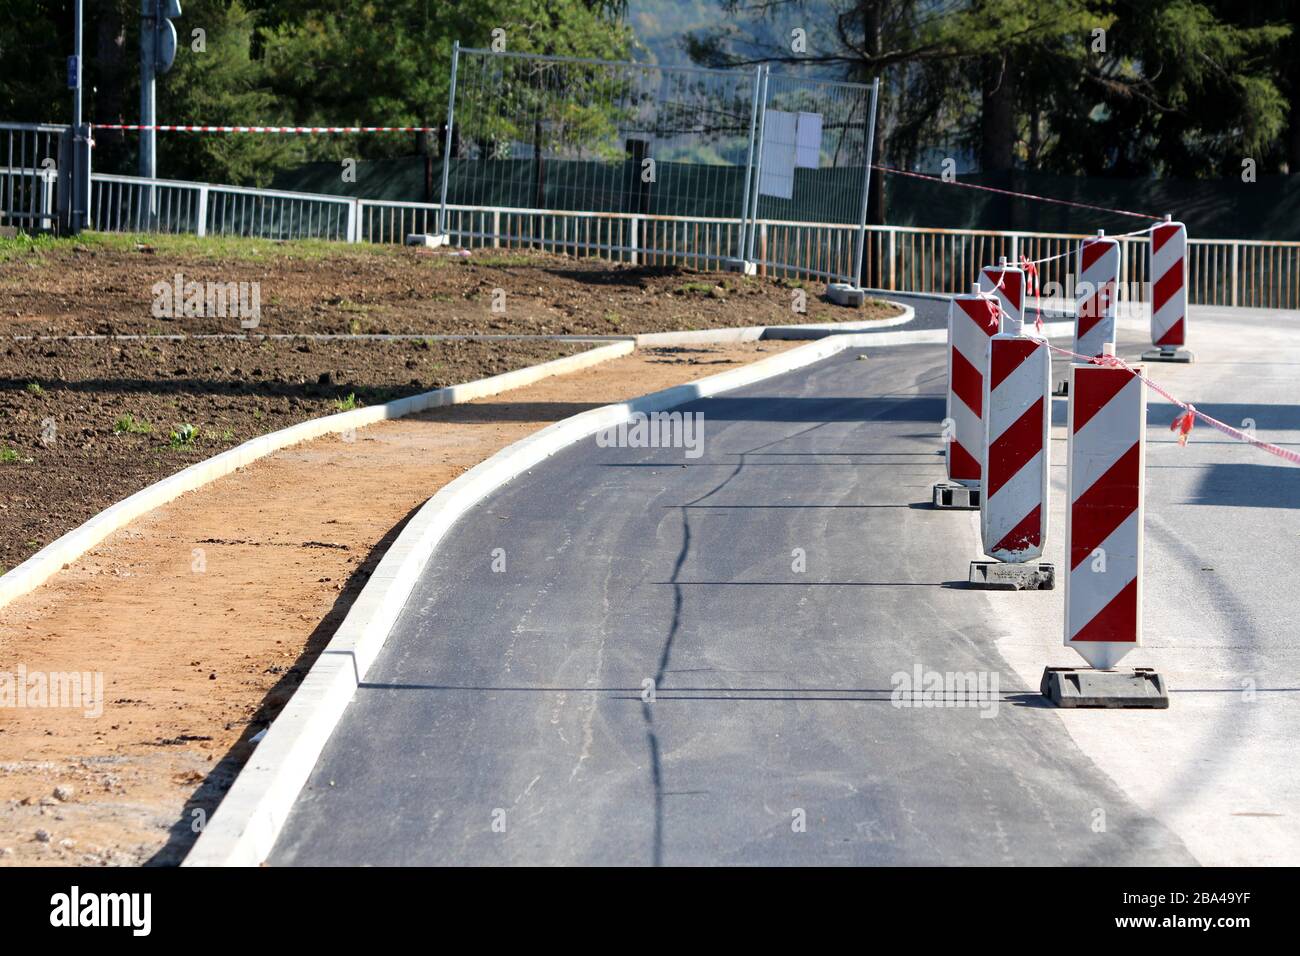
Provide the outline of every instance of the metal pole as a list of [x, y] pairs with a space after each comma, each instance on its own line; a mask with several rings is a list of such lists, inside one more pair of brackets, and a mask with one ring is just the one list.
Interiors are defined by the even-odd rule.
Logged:
[[[141, 110], [139, 149], [140, 176], [151, 180], [156, 178], [155, 131], [152, 127], [156, 124], [155, 104], [156, 48], [158, 13], [158, 0], [141, 0], [141, 81], [140, 100]], [[147, 199], [147, 208], [136, 212], [144, 214], [144, 220], [137, 225], [143, 229], [152, 228], [156, 209], [156, 192], [153, 184], [145, 187]]]
[[61, 189], [69, 190], [67, 209], [68, 221], [65, 225], [75, 234], [84, 227], [89, 206], [89, 131], [82, 128], [83, 24], [83, 0], [76, 0], [74, 7], [74, 74], [71, 78], [74, 88], [71, 135], [72, 147], [68, 154], [71, 167], [63, 172]]
[[879, 84], [879, 77], [873, 80], [870, 112], [867, 134], [863, 187], [860, 211], [858, 239], [855, 261], [854, 288], [862, 289], [862, 269], [865, 246], [866, 222], [870, 190], [872, 165], [874, 156], [874, 143]]
[[81, 88], [83, 33], [83, 0], [76, 0], [74, 11], [75, 20], [74, 27], [74, 48], [75, 68], [72, 122], [74, 129], [79, 129], [82, 122], [82, 92]]
[[444, 146], [438, 231], [438, 235], [446, 235], [446, 211], [454, 116], [454, 109], [460, 48], [458, 39], [453, 44], [453, 55], [451, 69], [448, 106]]
[[753, 173], [753, 166], [762, 68], [756, 64], [752, 92], [751, 119], [742, 204], [740, 236], [737, 258], [744, 262], [747, 248], [746, 242], [750, 201], [750, 192]]
[[765, 123], [767, 91], [769, 68], [766, 64], [762, 66], [763, 71], [761, 89], [759, 97], [760, 107], [757, 137], [757, 155], [755, 165], [758, 175], [754, 176], [753, 198], [750, 209], [750, 226], [747, 237], [748, 247], [743, 258], [752, 262], [758, 211], [758, 198], [760, 194], [763, 151], [763, 140]]
[[157, 17], [157, 0], [141, 0], [141, 31], [140, 54], [141, 83], [140, 96], [140, 122], [143, 128], [140, 132], [139, 146], [140, 154], [139, 160], [140, 176], [151, 179], [156, 177], [155, 152], [155, 132], [152, 128], [155, 124], [155, 41]]

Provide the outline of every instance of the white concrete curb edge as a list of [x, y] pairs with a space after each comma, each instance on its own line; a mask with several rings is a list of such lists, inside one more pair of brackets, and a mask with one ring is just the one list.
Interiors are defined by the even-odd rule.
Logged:
[[595, 408], [555, 423], [504, 448], [442, 488], [420, 508], [387, 551], [329, 643], [256, 748], [182, 864], [186, 866], [221, 865], [258, 865], [266, 859], [322, 750], [402, 610], [418, 578], [443, 536], [457, 520], [490, 493], [551, 455], [599, 431], [627, 420], [632, 413], [664, 410], [700, 398], [742, 387], [819, 361], [850, 347], [869, 346], [878, 336], [867, 334], [830, 336], [739, 368], [628, 401]]
[[174, 499], [285, 447], [332, 433], [337, 433], [441, 406], [471, 401], [532, 383], [551, 376], [582, 369], [635, 351], [633, 340], [627, 339], [484, 379], [437, 389], [389, 402], [308, 420], [255, 438], [205, 460], [198, 462], [123, 499], [55, 540], [0, 578], [0, 608], [41, 585], [67, 564], [75, 561], [112, 534], [137, 518]]
[[889, 304], [902, 310], [899, 316], [878, 320], [863, 320], [848, 322], [817, 323], [693, 330], [677, 332], [643, 333], [634, 337], [638, 347], [667, 347], [712, 344], [739, 344], [765, 339], [817, 339], [832, 334], [853, 334], [903, 325], [915, 319], [915, 309], [903, 303], [885, 300]]
[[[874, 333], [865, 333], [848, 336], [856, 347], [883, 347], [919, 344], [941, 344], [947, 342], [947, 329], [922, 329]], [[1074, 322], [1044, 322], [1043, 333], [1048, 338], [1072, 336], [1074, 331]], [[1026, 326], [1030, 335], [1036, 335], [1032, 326]]]

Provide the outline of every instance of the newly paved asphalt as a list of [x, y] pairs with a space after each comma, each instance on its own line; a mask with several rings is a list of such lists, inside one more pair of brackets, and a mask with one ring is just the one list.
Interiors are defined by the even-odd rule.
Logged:
[[[681, 409], [705, 415], [703, 457], [686, 458], [682, 449], [600, 448], [592, 438], [557, 455], [488, 498], [449, 533], [319, 761], [271, 856], [272, 864], [1184, 864], [1195, 862], [1179, 838], [1133, 803], [1079, 748], [1059, 717], [1001, 656], [993, 643], [1005, 630], [987, 594], [962, 588], [972, 554], [969, 513], [932, 511], [929, 488], [943, 473], [938, 424], [943, 417], [943, 346], [849, 350], [823, 363]], [[997, 681], [996, 706], [900, 707], [890, 701], [898, 673], [971, 671]], [[1036, 592], [1019, 596], [1028, 604], [1060, 597]]]

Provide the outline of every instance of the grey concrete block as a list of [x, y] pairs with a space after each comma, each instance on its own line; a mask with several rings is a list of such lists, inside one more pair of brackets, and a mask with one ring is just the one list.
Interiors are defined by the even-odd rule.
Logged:
[[1167, 362], [1189, 364], [1195, 361], [1195, 356], [1193, 352], [1182, 348], [1159, 348], [1144, 352], [1141, 359], [1145, 362]]
[[998, 590], [1054, 590], [1055, 573], [1054, 565], [1049, 562], [1010, 563], [1010, 562], [991, 561], [974, 561], [970, 562], [969, 583], [974, 588]]
[[1056, 706], [1066, 708], [1140, 708], [1167, 709], [1169, 705], [1168, 693], [1163, 677], [1150, 668], [1138, 668], [1131, 670], [1097, 670], [1089, 668], [1046, 667], [1044, 671], [1040, 687], [1041, 693]]
[[723, 259], [722, 264], [725, 271], [740, 273], [747, 276], [752, 276], [757, 274], [757, 263], [755, 262], [732, 257]]
[[411, 246], [423, 246], [433, 248], [437, 248], [449, 245], [449, 235], [444, 234], [440, 235], [430, 234], [408, 234], [406, 237], [406, 245]]
[[980, 506], [980, 490], [979, 486], [969, 487], [955, 482], [943, 481], [934, 484], [932, 503], [935, 508], [977, 510]]
[[844, 306], [855, 307], [862, 305], [866, 298], [866, 290], [844, 283], [831, 283], [827, 288], [827, 297], [832, 303]]

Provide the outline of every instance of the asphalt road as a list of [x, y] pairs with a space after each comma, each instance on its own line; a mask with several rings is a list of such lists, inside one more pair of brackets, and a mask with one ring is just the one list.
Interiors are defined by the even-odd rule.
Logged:
[[930, 297], [891, 292], [885, 293], [881, 292], [876, 297], [884, 298], [910, 306], [915, 310], [914, 319], [902, 326], [893, 327], [895, 331], [904, 330], [946, 329], [949, 304], [949, 300]]
[[[944, 348], [923, 345], [848, 351], [814, 366], [681, 409], [705, 415], [702, 457], [676, 449], [601, 448], [592, 439], [556, 455], [476, 508], [447, 537], [317, 764], [270, 858], [272, 864], [1191, 864], [1185, 819], [1177, 832], [1136, 787], [1116, 784], [1114, 761], [1042, 702], [1035, 683], [1045, 652], [1008, 664], [1006, 641], [1032, 636], [1007, 630], [1013, 617], [1060, 654], [1059, 591], [996, 596], [962, 587], [976, 549], [970, 513], [931, 510], [930, 486], [944, 474], [937, 429], [943, 413]], [[1185, 485], [1151, 482], [1147, 510], [1185, 547], [1210, 549], [1231, 513], [1183, 512]], [[895, 706], [896, 675], [970, 671], [997, 685], [991, 701], [946, 693], [943, 707]], [[1256, 472], [1263, 518], [1295, 527], [1296, 474]], [[1165, 631], [1191, 631], [1200, 623], [1179, 586], [1150, 587]], [[1226, 507], [1255, 506], [1225, 471], [1199, 476], [1199, 504], [1223, 494]], [[1206, 468], [1272, 468], [1258, 451], [1214, 446]], [[1156, 715], [1129, 712], [1115, 733], [1138, 740]], [[1155, 738], [1140, 772], [1159, 775], [1162, 740]], [[1297, 428], [1294, 409], [1273, 401], [1279, 428]], [[1168, 443], [1151, 454], [1153, 469], [1182, 449]], [[1273, 551], [1273, 559], [1293, 568], [1300, 559]], [[1275, 612], [1261, 641], [1276, 639]]]

